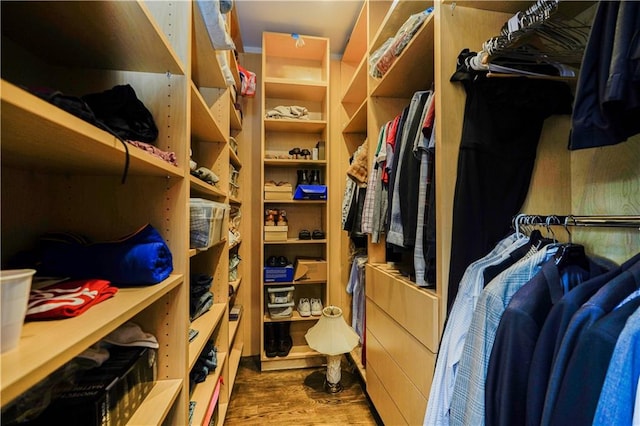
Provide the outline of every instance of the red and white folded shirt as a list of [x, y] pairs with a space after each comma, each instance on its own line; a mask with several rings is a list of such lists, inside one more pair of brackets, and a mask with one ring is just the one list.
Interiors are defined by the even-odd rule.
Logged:
[[74, 317], [83, 313], [91, 307], [103, 301], [112, 297], [119, 289], [110, 285], [110, 281], [95, 279], [84, 279], [59, 283], [35, 290], [31, 290], [26, 315], [26, 320], [52, 319], [58, 319]]

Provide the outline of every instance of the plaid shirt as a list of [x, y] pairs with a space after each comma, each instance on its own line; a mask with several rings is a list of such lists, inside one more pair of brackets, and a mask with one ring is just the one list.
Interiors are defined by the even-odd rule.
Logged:
[[544, 246], [540, 251], [522, 259], [500, 274], [490, 282], [480, 295], [472, 319], [461, 357], [455, 382], [451, 404], [450, 421], [452, 425], [470, 425], [479, 426], [485, 424], [485, 384], [488, 365], [497, 329], [503, 314], [514, 293], [531, 279], [535, 274], [539, 272], [542, 266], [557, 250], [557, 246]]
[[444, 426], [449, 424], [449, 411], [454, 384], [456, 380], [456, 372], [470, 325], [476, 302], [485, 285], [483, 272], [486, 267], [499, 264], [505, 259], [516, 249], [527, 243], [528, 238], [518, 236], [514, 233], [499, 242], [492, 251], [482, 258], [474, 262], [467, 268], [459, 285], [459, 290], [450, 313], [441, 341], [424, 421], [424, 426], [438, 425]]

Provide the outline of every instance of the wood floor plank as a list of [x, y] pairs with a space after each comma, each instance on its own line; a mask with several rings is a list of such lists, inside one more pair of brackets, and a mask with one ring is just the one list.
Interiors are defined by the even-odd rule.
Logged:
[[325, 425], [329, 426], [340, 425], [383, 425], [380, 419], [363, 389], [363, 384], [358, 373], [352, 370], [347, 361], [343, 360], [341, 384], [345, 387], [341, 393], [329, 394], [324, 389], [325, 367], [261, 372], [258, 359], [254, 357], [246, 357], [241, 360], [224, 424], [229, 426], [240, 425], [312, 425], [316, 426]]

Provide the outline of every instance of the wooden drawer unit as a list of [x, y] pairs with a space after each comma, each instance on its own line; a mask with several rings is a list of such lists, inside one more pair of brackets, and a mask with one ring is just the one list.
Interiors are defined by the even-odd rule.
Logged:
[[439, 299], [433, 291], [421, 289], [389, 267], [384, 264], [373, 264], [366, 267], [366, 296], [375, 303], [392, 318], [432, 352], [436, 353], [439, 342]]
[[367, 363], [367, 391], [385, 424], [420, 424], [423, 420], [435, 365], [438, 336], [438, 298], [429, 292], [418, 288], [385, 265], [373, 265], [366, 266], [366, 313], [367, 335], [366, 355]]

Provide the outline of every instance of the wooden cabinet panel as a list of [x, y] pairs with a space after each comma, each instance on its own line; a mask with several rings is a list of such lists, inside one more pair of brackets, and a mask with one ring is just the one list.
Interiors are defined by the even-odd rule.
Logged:
[[438, 317], [438, 297], [432, 292], [419, 288], [409, 281], [402, 277], [394, 270], [383, 265], [367, 265], [366, 272], [366, 293], [368, 298], [375, 301], [378, 306], [419, 341], [433, 352], [437, 351], [439, 338]]

